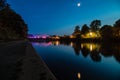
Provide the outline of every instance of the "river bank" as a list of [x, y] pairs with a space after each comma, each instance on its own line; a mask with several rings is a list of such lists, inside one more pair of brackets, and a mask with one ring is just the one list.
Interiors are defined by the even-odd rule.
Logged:
[[1, 62], [0, 67], [0, 79], [3, 80], [58, 80], [55, 77], [44, 62], [37, 54], [36, 52], [30, 43], [25, 41], [16, 41], [12, 42], [0, 43], [0, 64]]

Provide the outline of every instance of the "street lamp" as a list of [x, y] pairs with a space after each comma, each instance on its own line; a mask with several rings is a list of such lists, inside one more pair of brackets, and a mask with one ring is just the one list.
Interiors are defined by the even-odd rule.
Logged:
[[93, 34], [92, 33], [91, 31], [89, 34], [91, 38]]

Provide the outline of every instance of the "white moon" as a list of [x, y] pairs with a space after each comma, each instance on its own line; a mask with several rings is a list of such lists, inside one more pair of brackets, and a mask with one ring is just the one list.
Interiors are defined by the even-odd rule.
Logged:
[[77, 3], [77, 6], [80, 7], [82, 5], [79, 3]]

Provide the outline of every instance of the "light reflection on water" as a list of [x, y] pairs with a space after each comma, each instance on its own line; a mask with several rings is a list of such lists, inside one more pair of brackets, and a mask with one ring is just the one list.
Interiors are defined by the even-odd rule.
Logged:
[[39, 43], [32, 43], [34, 47], [38, 53], [43, 59], [54, 74], [58, 79], [59, 80], [120, 80], [120, 44], [115, 44], [91, 43], [78, 43], [70, 42], [64, 43], [66, 42], [53, 41], [55, 42]]
[[79, 73], [77, 73], [78, 79], [80, 80], [81, 78], [81, 74]]

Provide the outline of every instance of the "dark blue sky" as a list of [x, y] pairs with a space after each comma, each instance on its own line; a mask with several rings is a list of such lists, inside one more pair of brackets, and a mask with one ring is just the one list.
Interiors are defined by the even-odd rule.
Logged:
[[[20, 14], [28, 25], [29, 31], [29, 33], [36, 34], [60, 34], [58, 35], [68, 34], [68, 35], [72, 33], [76, 25], [80, 25], [80, 27], [85, 23], [89, 25], [90, 24], [92, 20], [99, 19], [101, 20], [103, 25], [106, 24], [112, 24], [117, 20], [120, 18], [120, 0], [7, 0], [7, 1], [16, 12]], [[79, 6], [78, 8], [77, 4], [79, 1], [81, 4], [80, 8]]]

